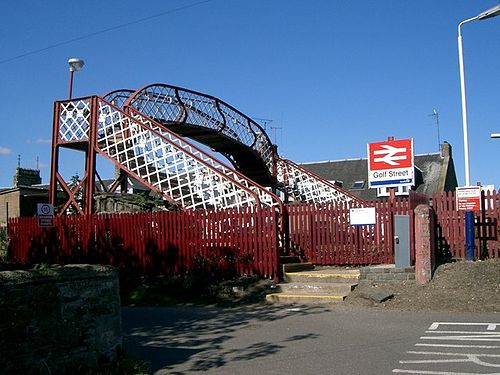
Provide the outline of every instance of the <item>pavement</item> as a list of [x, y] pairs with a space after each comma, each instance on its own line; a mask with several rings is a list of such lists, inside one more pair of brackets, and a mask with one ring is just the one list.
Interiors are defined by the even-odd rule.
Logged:
[[148, 361], [154, 374], [187, 374], [199, 372], [218, 374], [390, 374], [398, 373], [415, 374], [500, 374], [500, 314], [482, 314], [391, 311], [340, 306], [310, 305], [272, 305], [258, 304], [227, 308], [212, 306], [188, 306], [143, 308], [125, 307], [122, 311], [125, 350], [137, 358]]

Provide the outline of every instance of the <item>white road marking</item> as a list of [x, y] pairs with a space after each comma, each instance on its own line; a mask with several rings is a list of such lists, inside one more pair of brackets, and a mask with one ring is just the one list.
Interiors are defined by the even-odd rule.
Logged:
[[418, 343], [414, 345], [416, 346], [435, 347], [439, 347], [460, 348], [468, 348], [487, 349], [500, 349], [500, 346], [494, 345], [470, 345], [450, 344], [428, 344]]
[[[421, 356], [428, 359], [402, 360], [398, 362], [401, 364], [425, 366], [423, 369], [393, 369], [392, 373], [397, 373], [429, 375], [478, 375], [483, 374], [496, 375], [500, 375], [500, 372], [483, 372], [488, 370], [490, 371], [494, 368], [500, 368], [499, 358], [500, 354], [478, 353], [468, 353], [473, 349], [478, 352], [481, 349], [496, 349], [493, 353], [499, 353], [500, 345], [474, 345], [472, 342], [477, 341], [484, 341], [495, 342], [500, 341], [500, 323], [489, 323], [441, 322], [433, 322], [425, 332], [426, 336], [420, 337], [420, 340], [436, 340], [447, 341], [451, 343], [432, 343], [420, 342], [415, 344], [416, 347], [420, 347], [437, 348], [452, 348], [463, 349], [463, 353], [452, 352], [416, 351], [408, 351], [407, 354]], [[456, 370], [465, 370], [473, 371], [473, 366], [481, 366], [484, 371], [476, 372], [456, 372]], [[445, 365], [451, 371], [433, 371], [432, 367]], [[468, 341], [472, 343], [457, 343], [461, 341]], [[459, 329], [470, 329], [465, 331]], [[492, 364], [486, 361], [492, 361]]]
[[500, 335], [500, 332], [494, 331], [425, 331], [425, 333], [438, 334], [444, 333], [451, 334], [472, 334], [491, 335]]
[[[396, 369], [395, 369], [391, 372], [396, 373], [416, 374], [429, 375], [481, 375], [481, 373], [476, 373], [454, 372], [432, 371], [418, 370]], [[490, 373], [487, 375], [500, 375], [500, 373], [495, 372], [497, 373]]]
[[487, 337], [479, 335], [473, 335], [451, 336], [437, 336], [433, 337], [425, 336], [420, 337], [421, 340], [442, 340], [463, 341], [500, 341], [500, 333], [499, 335], [491, 336]]
[[466, 357], [461, 359], [441, 359], [419, 360], [411, 360], [399, 361], [399, 363], [410, 363], [414, 364], [421, 363], [473, 363], [482, 366], [487, 367], [491, 367], [500, 368], [500, 364], [492, 364], [484, 361], [480, 359], [480, 357], [491, 358], [500, 358], [500, 355], [494, 354], [485, 354], [463, 353], [434, 352], [427, 352], [407, 351], [408, 354], [426, 355], [443, 356], [451, 356]]
[[438, 329], [440, 325], [451, 325], [472, 326], [487, 326], [487, 330], [491, 331], [495, 330], [497, 326], [500, 326], [500, 323], [473, 323], [453, 322], [434, 322], [429, 328], [429, 330], [434, 330]]

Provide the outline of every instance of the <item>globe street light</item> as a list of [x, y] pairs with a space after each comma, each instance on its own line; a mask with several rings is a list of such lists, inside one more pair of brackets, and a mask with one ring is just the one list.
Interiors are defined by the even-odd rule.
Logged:
[[82, 69], [84, 65], [85, 64], [83, 59], [75, 58], [71, 58], [68, 60], [70, 76], [69, 79], [69, 99], [73, 98], [72, 97], [73, 77], [73, 73]]
[[466, 23], [477, 20], [482, 20], [494, 17], [500, 15], [500, 5], [498, 5], [485, 11], [474, 17], [465, 20], [459, 23], [458, 28], [458, 42], [459, 64], [460, 73], [461, 91], [462, 114], [463, 130], [464, 145], [465, 167], [465, 185], [470, 187], [470, 176], [469, 157], [468, 134], [467, 116], [466, 95], [464, 71], [463, 52], [461, 26]]

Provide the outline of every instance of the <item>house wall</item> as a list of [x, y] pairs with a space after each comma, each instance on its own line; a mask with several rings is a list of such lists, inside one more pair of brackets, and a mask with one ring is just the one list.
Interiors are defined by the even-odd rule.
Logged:
[[48, 193], [36, 191], [20, 187], [22, 188], [15, 188], [0, 195], [0, 226], [5, 226], [7, 223], [7, 210], [8, 212], [8, 218], [31, 216], [37, 215], [37, 203], [48, 203]]
[[7, 210], [9, 218], [21, 216], [20, 197], [20, 190], [15, 190], [0, 195], [0, 226], [6, 226], [7, 222]]

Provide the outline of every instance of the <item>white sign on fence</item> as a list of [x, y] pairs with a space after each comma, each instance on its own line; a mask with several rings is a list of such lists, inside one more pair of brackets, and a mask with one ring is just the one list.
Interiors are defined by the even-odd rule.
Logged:
[[365, 225], [376, 225], [376, 214], [375, 207], [367, 207], [363, 208], [350, 208], [350, 225], [356, 226]]

